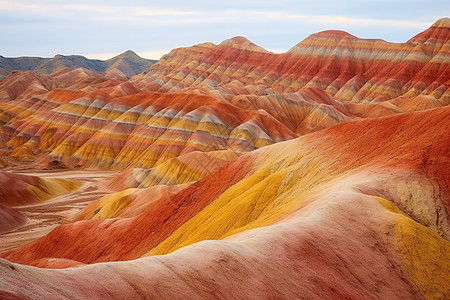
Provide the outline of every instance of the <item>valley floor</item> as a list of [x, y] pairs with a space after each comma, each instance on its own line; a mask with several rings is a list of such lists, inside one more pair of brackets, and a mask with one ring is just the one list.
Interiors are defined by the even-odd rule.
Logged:
[[16, 249], [37, 239], [45, 235], [59, 225], [68, 222], [91, 202], [113, 191], [106, 186], [108, 181], [120, 173], [116, 171], [80, 170], [69, 170], [27, 171], [21, 170], [18, 174], [52, 178], [59, 178], [73, 180], [80, 182], [82, 186], [76, 190], [70, 193], [58, 196], [52, 199], [40, 203], [17, 207], [17, 209], [28, 217], [27, 223], [23, 226], [12, 231], [0, 235], [0, 254], [12, 250]]

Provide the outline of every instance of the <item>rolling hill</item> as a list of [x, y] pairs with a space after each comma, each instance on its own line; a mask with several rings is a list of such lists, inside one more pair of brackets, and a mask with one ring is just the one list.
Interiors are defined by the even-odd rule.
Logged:
[[[219, 44], [207, 43], [172, 50], [146, 71], [132, 74], [139, 64], [131, 51], [105, 62], [102, 71], [67, 66], [46, 76], [26, 70], [11, 73], [0, 82], [0, 162], [3, 169], [0, 179], [21, 185], [1, 184], [0, 212], [4, 217], [3, 227], [13, 231], [0, 236], [0, 241], [9, 242], [0, 255], [0, 298], [147, 298], [170, 299], [202, 298], [375, 299], [445, 299], [449, 297], [450, 259], [450, 19], [445, 17], [404, 43], [391, 43], [377, 39], [361, 39], [343, 31], [330, 30], [312, 34], [285, 53], [272, 53], [239, 36], [228, 39]], [[13, 234], [37, 231], [39, 213], [64, 215], [64, 221], [39, 236], [21, 241]], [[43, 213], [33, 206], [41, 194], [28, 184], [56, 193], [46, 193]], [[42, 70], [65, 63], [47, 61]], [[8, 196], [26, 195], [26, 200], [10, 200]]]

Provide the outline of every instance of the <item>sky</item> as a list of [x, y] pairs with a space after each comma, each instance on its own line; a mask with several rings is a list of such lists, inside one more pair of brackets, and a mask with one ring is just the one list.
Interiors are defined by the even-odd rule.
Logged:
[[57, 54], [69, 55], [74, 54], [83, 55], [90, 58], [107, 59], [130, 49], [146, 58], [157, 59], [174, 48], [190, 46], [205, 42], [219, 43], [234, 36], [243, 36], [265, 49], [277, 52], [287, 51], [312, 33], [330, 29], [344, 30], [360, 38], [377, 38], [392, 42], [405, 42], [413, 36], [429, 27], [440, 18], [450, 16], [450, 1], [416, 0], [401, 1], [367, 0], [332, 1], [316, 0], [300, 1], [280, 0], [230, 0], [226, 1], [200, 0], [177, 1], [167, 0], [152, 1], [136, 0], [119, 1], [115, 0], [0, 0], [0, 55], [7, 57], [30, 56], [52, 57]]

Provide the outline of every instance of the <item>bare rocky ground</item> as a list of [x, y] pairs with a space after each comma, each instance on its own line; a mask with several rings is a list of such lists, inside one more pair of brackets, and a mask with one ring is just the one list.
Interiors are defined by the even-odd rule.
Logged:
[[56, 171], [48, 171], [16, 172], [22, 174], [44, 177], [63, 178], [81, 182], [82, 186], [78, 189], [70, 193], [62, 195], [40, 203], [25, 206], [15, 207], [29, 218], [25, 225], [10, 232], [0, 234], [0, 254], [20, 247], [45, 235], [59, 225], [68, 222], [77, 214], [92, 201], [108, 193], [113, 192], [106, 186], [109, 181], [120, 173], [116, 171], [99, 171], [77, 170], [60, 170]]

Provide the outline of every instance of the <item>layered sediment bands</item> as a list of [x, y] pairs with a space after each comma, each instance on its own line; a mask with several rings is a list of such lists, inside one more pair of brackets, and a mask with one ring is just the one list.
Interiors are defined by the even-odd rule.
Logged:
[[[173, 254], [111, 264], [100, 264], [64, 270], [39, 269], [2, 261], [0, 288], [11, 294], [32, 297], [43, 295], [56, 297], [60, 294], [81, 297], [101, 297], [105, 295], [112, 297], [152, 297], [166, 299], [175, 299], [183, 297], [224, 298], [257, 297], [312, 298], [379, 298], [400, 299], [405, 297], [418, 299], [421, 295], [404, 276], [396, 258], [386, 254], [388, 244], [371, 227], [387, 229], [390, 220], [382, 206], [374, 198], [366, 197], [363, 202], [364, 209], [358, 209], [361, 202], [347, 197], [348, 201], [317, 201], [315, 207], [306, 207], [297, 217], [282, 223], [245, 232], [223, 241], [205, 241], [185, 248]], [[27, 289], [20, 289], [19, 283], [27, 283]], [[354, 222], [347, 222], [350, 216]], [[85, 290], [89, 285], [89, 295]]]
[[[122, 168], [131, 166], [150, 168], [180, 155], [195, 151], [207, 152], [222, 150], [232, 150], [237, 153], [249, 151], [276, 142], [293, 138], [298, 136], [285, 125], [264, 111], [257, 109], [244, 109], [210, 97], [190, 94], [177, 94], [143, 93], [116, 98], [104, 93], [90, 93], [89, 95], [67, 103], [53, 103], [56, 107], [50, 110], [45, 108], [24, 120], [13, 121], [1, 128], [3, 135], [10, 139], [5, 144], [11, 151], [10, 156], [19, 160], [32, 160], [34, 153], [48, 152], [47, 160], [62, 160], [68, 166], [80, 165], [86, 167], [105, 168], [109, 167]], [[306, 119], [307, 113], [316, 109], [315, 105], [309, 105], [298, 119], [294, 120], [293, 129]], [[339, 112], [330, 117], [323, 115], [331, 124], [350, 119]]]
[[[312, 35], [294, 47], [286, 53], [276, 54], [259, 49], [248, 41], [240, 37], [231, 39], [202, 53], [186, 51], [186, 63], [175, 69], [172, 61], [179, 58], [179, 48], [151, 68], [151, 78], [160, 84], [160, 90], [169, 91], [197, 87], [217, 88], [224, 97], [240, 93], [232, 89], [225, 90], [222, 86], [234, 80], [242, 83], [250, 89], [262, 85], [272, 89], [277, 93], [297, 92], [307, 86], [318, 86], [340, 101], [351, 102], [385, 101], [401, 96], [432, 95], [443, 103], [448, 105], [449, 93], [446, 86], [448, 78], [448, 46], [449, 32], [448, 19], [442, 19], [427, 30], [404, 44], [394, 44], [379, 40], [359, 39], [347, 33], [339, 31], [326, 31]], [[132, 80], [138, 83], [141, 77], [137, 76]], [[433, 36], [428, 40], [422, 37]], [[146, 80], [142, 79], [144, 89]]]
[[[46, 257], [63, 258], [86, 263], [134, 259], [143, 255], [167, 237], [175, 230], [213, 201], [228, 188], [243, 178], [250, 167], [248, 159], [242, 158], [237, 162], [215, 172], [201, 180], [175, 193], [162, 193], [161, 197], [155, 197], [154, 202], [147, 203], [144, 211], [136, 216], [128, 218], [100, 219], [65, 224], [56, 228], [47, 235], [17, 251], [8, 253], [3, 257], [13, 260], [19, 259], [34, 266], [37, 262], [42, 263], [41, 259]], [[121, 194], [111, 195], [106, 199], [101, 199], [81, 214], [79, 218], [89, 218], [93, 213], [91, 207], [99, 208], [97, 213], [104, 212], [106, 217], [113, 211], [115, 213], [114, 202], [119, 203], [127, 192]], [[111, 206], [102, 206], [102, 201]], [[127, 214], [133, 214], [133, 208]], [[146, 190], [139, 192], [145, 195]]]
[[[242, 37], [235, 37], [216, 45], [209, 43], [173, 50], [147, 71], [128, 80], [108, 79], [105, 75], [81, 70], [62, 70], [44, 78], [26, 72], [9, 74], [0, 84], [0, 155], [10, 167], [25, 165], [87, 169], [111, 168], [121, 170], [105, 179], [103, 192], [85, 196], [90, 203], [72, 219], [36, 240], [3, 254], [0, 263], [0, 297], [139, 298], [232, 298], [445, 299], [449, 297], [448, 282], [450, 275], [450, 164], [449, 19], [442, 19], [407, 42], [394, 44], [379, 40], [360, 39], [342, 31], [327, 31], [311, 35], [286, 53], [276, 54], [265, 50]], [[86, 183], [81, 190], [87, 193], [96, 185]], [[39, 269], [44, 268], [74, 268], [59, 270]]]
[[[136, 255], [145, 248], [153, 248], [149, 254], [171, 253], [163, 256], [152, 256], [125, 262], [96, 264], [68, 270], [44, 270], [3, 261], [1, 289], [15, 295], [48, 295], [62, 293], [85, 296], [85, 287], [90, 286], [90, 296], [106, 294], [112, 297], [127, 295], [170, 298], [180, 295], [227, 298], [247, 296], [255, 297], [280, 296], [294, 298], [302, 296], [348, 298], [445, 298], [448, 291], [446, 280], [450, 274], [449, 212], [450, 203], [449, 176], [449, 107], [391, 117], [345, 123], [293, 140], [262, 148], [240, 157], [236, 161], [173, 195], [170, 202], [165, 204], [165, 212], [172, 205], [177, 208], [162, 223], [150, 225], [150, 220], [161, 214], [162, 210], [152, 211], [153, 202], [144, 212], [133, 219], [84, 221], [61, 226], [42, 239], [3, 257], [16, 262], [41, 265], [45, 256], [87, 262], [87, 255], [102, 255], [96, 261], [110, 260], [122, 250], [122, 259], [131, 258], [129, 250]], [[144, 231], [143, 224], [150, 227], [151, 242], [139, 236], [139, 242], [130, 241]], [[30, 282], [29, 290], [21, 290], [19, 283]], [[88, 224], [97, 224], [96, 229], [87, 230]], [[120, 228], [124, 228], [121, 238], [116, 235]], [[115, 243], [111, 245], [105, 237], [112, 237]]]
[[[167, 239], [148, 254], [164, 254], [189, 244], [208, 239], [220, 239], [251, 228], [266, 226], [303, 204], [306, 200], [323, 189], [330, 182], [357, 172], [362, 174], [365, 169], [370, 170], [380, 178], [390, 178], [378, 169], [397, 170], [396, 175], [392, 179], [395, 184], [385, 183], [374, 184], [379, 190], [362, 191], [372, 195], [376, 194], [388, 198], [414, 218], [448, 238], [450, 231], [448, 212], [450, 207], [448, 186], [449, 174], [440, 167], [450, 165], [448, 144], [450, 137], [448, 133], [450, 121], [448, 113], [450, 109], [446, 108], [420, 114], [404, 115], [394, 118], [347, 123], [285, 143], [255, 151], [251, 154], [256, 160], [254, 174], [231, 187], [216, 200], [182, 226]], [[284, 151], [282, 158], [274, 159], [280, 151]], [[434, 192], [441, 196], [435, 199]], [[427, 157], [429, 152], [433, 156]]]
[[153, 168], [149, 169], [136, 168], [131, 171], [127, 171], [127, 176], [120, 176], [112, 182], [110, 186], [114, 189], [134, 187], [148, 187], [158, 185], [173, 185], [191, 183], [199, 180], [235, 160], [239, 156], [233, 151], [227, 149], [222, 151], [216, 151], [204, 152], [196, 151], [187, 153], [166, 161]]
[[[367, 183], [358, 188], [360, 192], [387, 198], [415, 219], [447, 238], [449, 233], [448, 210], [449, 205], [448, 176], [446, 169], [440, 168], [449, 164], [448, 151], [449, 108], [444, 108], [426, 112], [402, 115], [394, 118], [376, 119], [347, 123], [301, 138], [261, 149], [239, 159], [225, 168], [213, 173], [171, 197], [150, 204], [144, 213], [134, 219], [96, 221], [63, 225], [39, 241], [5, 257], [29, 263], [30, 257], [59, 257], [89, 262], [93, 259], [82, 257], [84, 251], [66, 254], [74, 245], [68, 245], [66, 250], [61, 249], [62, 245], [51, 247], [55, 240], [61, 242], [61, 235], [85, 246], [90, 256], [94, 256], [96, 251], [105, 255], [112, 251], [109, 247], [129, 250], [130, 243], [120, 246], [124, 240], [142, 238], [144, 233], [131, 228], [147, 225], [147, 231], [163, 231], [168, 237], [163, 241], [155, 236], [147, 245], [149, 251], [155, 245], [150, 254], [164, 254], [186, 245], [206, 239], [220, 239], [245, 230], [269, 225], [299, 207], [329, 184], [354, 174], [363, 174], [370, 169], [376, 179], [372, 189]], [[113, 196], [113, 200], [101, 200], [106, 204], [96, 204], [97, 213], [111, 211], [115, 212], [114, 201], [118, 202], [135, 190], [127, 190]], [[221, 192], [210, 198], [205, 195], [195, 198], [188, 193], [206, 191], [204, 185], [213, 186], [217, 178], [221, 178], [220, 185]], [[166, 220], [163, 224], [179, 224], [175, 227], [155, 229], [160, 219], [167, 216], [176, 221], [170, 222]], [[98, 228], [95, 235], [81, 236], [97, 227], [103, 228], [108, 233], [102, 233]], [[235, 172], [239, 165], [241, 170], [228, 181], [222, 174]], [[188, 218], [180, 208], [194, 204]], [[94, 238], [104, 240], [109, 239], [118, 245], [112, 246], [108, 241], [94, 242]], [[252, 160], [252, 168], [245, 168], [244, 161]], [[127, 252], [113, 254], [119, 257], [130, 257]], [[385, 175], [386, 170], [396, 170], [393, 176]], [[139, 247], [142, 252], [146, 244], [141, 240]], [[153, 227], [147, 222], [155, 222]], [[105, 226], [103, 222], [114, 225]], [[179, 221], [179, 213], [183, 221]], [[440, 195], [437, 199], [433, 194]], [[106, 205], [110, 201], [110, 208]]]
[[180, 191], [188, 186], [188, 184], [182, 184], [178, 185], [158, 185], [143, 189], [129, 188], [115, 193], [109, 194], [91, 203], [79, 214], [72, 221], [103, 219], [118, 217], [133, 217], [138, 215], [146, 210], [146, 208], [156, 202], [171, 198]]
[[45, 164], [52, 160], [62, 160], [66, 165], [96, 168], [151, 168], [183, 154], [194, 151], [208, 152], [220, 150], [231, 150], [237, 153], [246, 152], [268, 145], [327, 128], [356, 118], [375, 117], [439, 107], [449, 104], [449, 19], [442, 19], [406, 43], [393, 44], [380, 40], [360, 39], [342, 31], [326, 31], [313, 34], [285, 53], [277, 54], [265, 50], [242, 37], [235, 37], [216, 45], [209, 43], [173, 50], [150, 68], [149, 72], [140, 74], [126, 81], [107, 78], [104, 74], [82, 69], [58, 71], [49, 76], [37, 76], [29, 72], [14, 72], [0, 83], [0, 135], [5, 145], [0, 153], [16, 160]]

